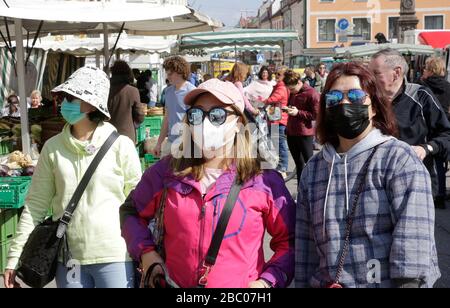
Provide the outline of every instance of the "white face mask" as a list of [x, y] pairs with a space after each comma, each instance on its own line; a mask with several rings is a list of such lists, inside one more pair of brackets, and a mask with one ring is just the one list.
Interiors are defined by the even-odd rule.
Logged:
[[194, 143], [204, 151], [202, 152], [216, 152], [224, 148], [234, 141], [236, 133], [233, 134], [232, 131], [236, 130], [236, 125], [238, 121], [238, 118], [234, 119], [232, 122], [226, 123], [220, 126], [216, 126], [211, 123], [207, 117], [202, 124], [204, 125], [194, 126], [192, 131]]

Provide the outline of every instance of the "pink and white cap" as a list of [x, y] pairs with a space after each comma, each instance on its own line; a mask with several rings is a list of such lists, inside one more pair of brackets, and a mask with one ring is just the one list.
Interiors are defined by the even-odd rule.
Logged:
[[187, 94], [184, 100], [186, 105], [193, 105], [196, 100], [200, 95], [205, 93], [209, 93], [213, 95], [219, 100], [223, 103], [227, 105], [235, 105], [243, 114], [245, 106], [243, 96], [237, 88], [233, 83], [227, 81], [225, 82], [218, 79], [211, 79], [201, 84], [201, 85], [196, 89]]

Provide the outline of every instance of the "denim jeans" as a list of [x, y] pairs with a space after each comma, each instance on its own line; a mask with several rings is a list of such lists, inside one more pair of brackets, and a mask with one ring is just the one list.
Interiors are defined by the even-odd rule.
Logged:
[[63, 264], [59, 263], [58, 266], [56, 276], [56, 283], [58, 288], [134, 288], [134, 266], [133, 262], [119, 262], [117, 263], [107, 263], [101, 264], [76, 266], [73, 270], [69, 271], [67, 269]]
[[[278, 172], [287, 172], [288, 170], [289, 156], [289, 150], [287, 141], [286, 130], [286, 126], [280, 124], [278, 127], [278, 132], [272, 132], [272, 125], [269, 126], [269, 130], [271, 135], [271, 139], [275, 141], [278, 140], [279, 148], [278, 147], [279, 153], [279, 162], [277, 168]], [[275, 125], [274, 128], [276, 127]]]

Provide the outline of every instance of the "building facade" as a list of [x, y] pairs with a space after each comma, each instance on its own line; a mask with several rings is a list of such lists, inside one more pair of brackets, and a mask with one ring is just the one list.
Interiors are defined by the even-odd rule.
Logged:
[[264, 0], [258, 10], [259, 28], [262, 29], [271, 29], [272, 27], [271, 16], [271, 12], [273, 0]]
[[299, 35], [299, 39], [295, 41], [288, 42], [287, 44], [289, 48], [286, 51], [286, 59], [285, 63], [292, 67], [296, 67], [300, 66], [302, 62], [305, 45], [305, 19], [304, 21], [305, 13], [305, 0], [286, 0], [288, 7], [289, 17], [291, 24], [285, 28], [297, 31]]
[[[354, 42], [370, 42], [376, 41], [374, 37], [378, 33], [383, 33], [387, 39], [393, 42], [397, 42], [398, 36], [396, 32], [397, 24], [400, 14], [400, 0], [302, 0], [306, 2], [306, 48], [331, 48], [342, 45], [347, 46]], [[418, 29], [450, 29], [450, 0], [416, 0], [416, 15], [419, 20]]]

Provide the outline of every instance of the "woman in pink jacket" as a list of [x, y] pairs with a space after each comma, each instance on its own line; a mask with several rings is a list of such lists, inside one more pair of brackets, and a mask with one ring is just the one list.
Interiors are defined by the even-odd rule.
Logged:
[[[249, 131], [243, 128], [247, 123], [244, 113], [244, 102], [238, 89], [232, 83], [211, 79], [185, 97], [185, 103], [191, 107], [187, 112], [183, 143], [177, 157], [168, 157], [147, 170], [138, 186], [121, 208], [122, 234], [127, 243], [129, 252], [134, 259], [141, 263], [144, 274], [152, 267], [157, 275], [163, 273], [163, 266], [154, 267], [153, 264], [164, 264], [167, 276], [179, 286], [185, 288], [204, 286], [211, 288], [244, 288], [287, 287], [291, 282], [294, 272], [295, 204], [280, 175], [273, 171], [261, 170], [261, 160], [253, 155]], [[214, 266], [209, 266], [205, 259], [232, 185], [236, 181], [242, 185]], [[155, 241], [160, 237], [148, 230], [158, 210], [164, 206], [164, 231], [163, 244], [164, 260], [156, 251]], [[266, 231], [272, 236], [271, 247], [275, 253], [272, 258], [266, 263], [263, 249], [264, 235]], [[150, 280], [152, 285], [154, 273]]]

